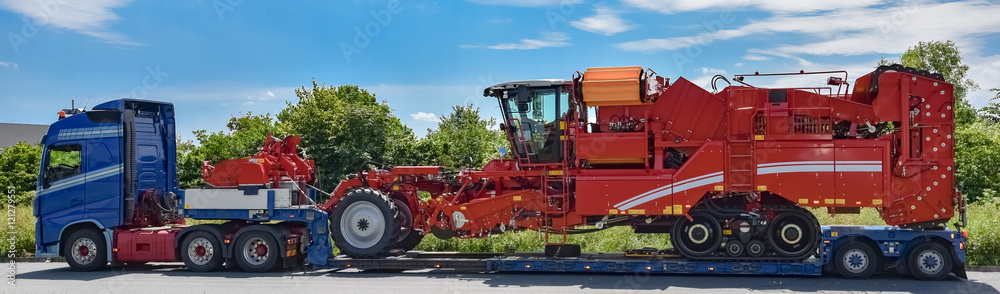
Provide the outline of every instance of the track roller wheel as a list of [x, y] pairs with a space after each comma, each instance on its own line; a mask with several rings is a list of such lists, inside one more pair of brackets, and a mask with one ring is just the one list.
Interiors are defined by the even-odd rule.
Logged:
[[394, 202], [381, 192], [370, 188], [359, 188], [349, 192], [339, 201], [330, 217], [331, 221], [331, 233], [335, 244], [342, 253], [354, 258], [380, 258], [388, 255], [396, 243], [400, 228], [397, 217], [397, 209]]
[[732, 257], [738, 257], [743, 255], [745, 251], [745, 245], [737, 239], [730, 239], [725, 246], [727, 254]]
[[704, 257], [709, 256], [718, 249], [722, 239], [722, 234], [720, 226], [717, 220], [709, 214], [701, 212], [694, 212], [689, 214], [690, 220], [686, 217], [679, 218], [673, 227], [670, 237], [673, 245], [684, 257]]
[[820, 234], [820, 228], [818, 222], [812, 214], [801, 210], [794, 211], [784, 211], [777, 214], [768, 229], [767, 234], [767, 239], [771, 246], [770, 247], [777, 253], [779, 257], [800, 258], [807, 258], [815, 252]]
[[752, 257], [759, 257], [763, 256], [766, 250], [766, 246], [763, 241], [757, 240], [752, 240], [746, 244], [746, 248], [747, 254]]
[[921, 280], [941, 280], [948, 276], [952, 269], [953, 263], [950, 251], [943, 245], [930, 241], [925, 241], [919, 244], [908, 254], [906, 262], [910, 270], [915, 277]]
[[852, 279], [865, 279], [872, 275], [879, 267], [880, 256], [869, 244], [859, 241], [852, 240], [839, 247], [834, 256], [834, 266], [837, 272], [845, 278]]

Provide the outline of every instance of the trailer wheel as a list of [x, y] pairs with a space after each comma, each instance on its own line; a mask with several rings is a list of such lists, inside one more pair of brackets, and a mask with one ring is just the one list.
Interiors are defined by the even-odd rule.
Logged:
[[871, 246], [864, 242], [852, 240], [841, 246], [836, 252], [834, 256], [834, 266], [837, 272], [843, 277], [849, 279], [865, 279], [872, 275], [878, 267], [880, 258], [878, 254]]
[[85, 229], [75, 232], [70, 235], [64, 243], [63, 253], [69, 266], [74, 270], [79, 271], [91, 271], [99, 269], [103, 267], [107, 264], [107, 251], [106, 244], [103, 237], [98, 231], [91, 229]]
[[948, 276], [952, 268], [953, 264], [950, 253], [943, 245], [930, 241], [925, 241], [914, 248], [909, 254], [907, 258], [907, 263], [910, 270], [917, 279], [924, 280], [940, 280]]
[[181, 244], [181, 256], [182, 260], [189, 270], [197, 272], [204, 272], [213, 271], [222, 267], [224, 261], [220, 242], [216, 239], [214, 235], [204, 231], [196, 231], [186, 235]]
[[240, 268], [247, 272], [252, 272], [257, 273], [270, 271], [276, 269], [280, 264], [281, 254], [279, 245], [269, 233], [262, 231], [248, 231], [240, 236], [234, 248], [234, 256]]
[[354, 258], [377, 258], [387, 256], [396, 243], [399, 227], [396, 215], [397, 209], [393, 201], [382, 193], [370, 188], [362, 188], [349, 191], [339, 202], [331, 215], [331, 232], [336, 246], [345, 254]]

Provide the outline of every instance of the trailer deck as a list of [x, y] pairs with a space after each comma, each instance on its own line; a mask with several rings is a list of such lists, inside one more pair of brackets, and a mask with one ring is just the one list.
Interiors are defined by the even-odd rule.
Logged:
[[541, 252], [501, 253], [473, 253], [441, 252], [431, 253], [412, 251], [405, 255], [380, 259], [354, 259], [343, 256], [333, 258], [324, 266], [316, 266], [320, 268], [374, 270], [399, 270], [444, 269], [479, 272], [569, 272], [592, 273], [653, 273], [676, 274], [714, 274], [795, 275], [818, 276], [822, 274], [822, 263], [819, 259], [811, 258], [805, 261], [795, 262], [688, 261], [676, 256], [628, 256], [624, 253], [585, 253], [578, 257], [566, 258], [546, 257]]

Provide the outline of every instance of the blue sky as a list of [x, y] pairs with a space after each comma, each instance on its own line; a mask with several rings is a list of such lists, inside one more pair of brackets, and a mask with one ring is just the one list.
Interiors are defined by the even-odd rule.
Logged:
[[[587, 67], [641, 65], [674, 79], [681, 76], [706, 87], [711, 75], [762, 72], [848, 70], [853, 78], [869, 72], [880, 57], [895, 58], [919, 41], [954, 39], [962, 49], [971, 77], [983, 89], [969, 94], [973, 105], [984, 106], [993, 95], [985, 89], [1000, 87], [1000, 5], [996, 1], [870, 0], [819, 1], [689, 0], [572, 0], [362, 1], [268, 1], [234, 0], [140, 1], [0, 0], [0, 27], [6, 38], [0, 41], [0, 101], [6, 111], [0, 122], [48, 124], [55, 120], [57, 110], [69, 107], [71, 99], [93, 105], [123, 96], [168, 101], [177, 106], [180, 133], [188, 139], [193, 129], [222, 130], [230, 117], [242, 113], [276, 113], [295, 98], [294, 89], [315, 81], [332, 85], [353, 84], [368, 89], [390, 105], [398, 116], [420, 136], [455, 104], [474, 103], [487, 115], [497, 116], [496, 101], [481, 98], [482, 88], [503, 81], [542, 78], [568, 78]], [[822, 77], [788, 77], [750, 82], [765, 86], [814, 86], [826, 80]]]

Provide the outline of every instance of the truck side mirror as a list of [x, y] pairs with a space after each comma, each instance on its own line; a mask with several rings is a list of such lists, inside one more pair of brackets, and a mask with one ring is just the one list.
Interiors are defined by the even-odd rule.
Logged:
[[516, 98], [519, 104], [520, 103], [526, 103], [530, 102], [530, 94], [526, 85], [518, 85], [516, 88], [517, 94], [516, 92], [517, 97]]

